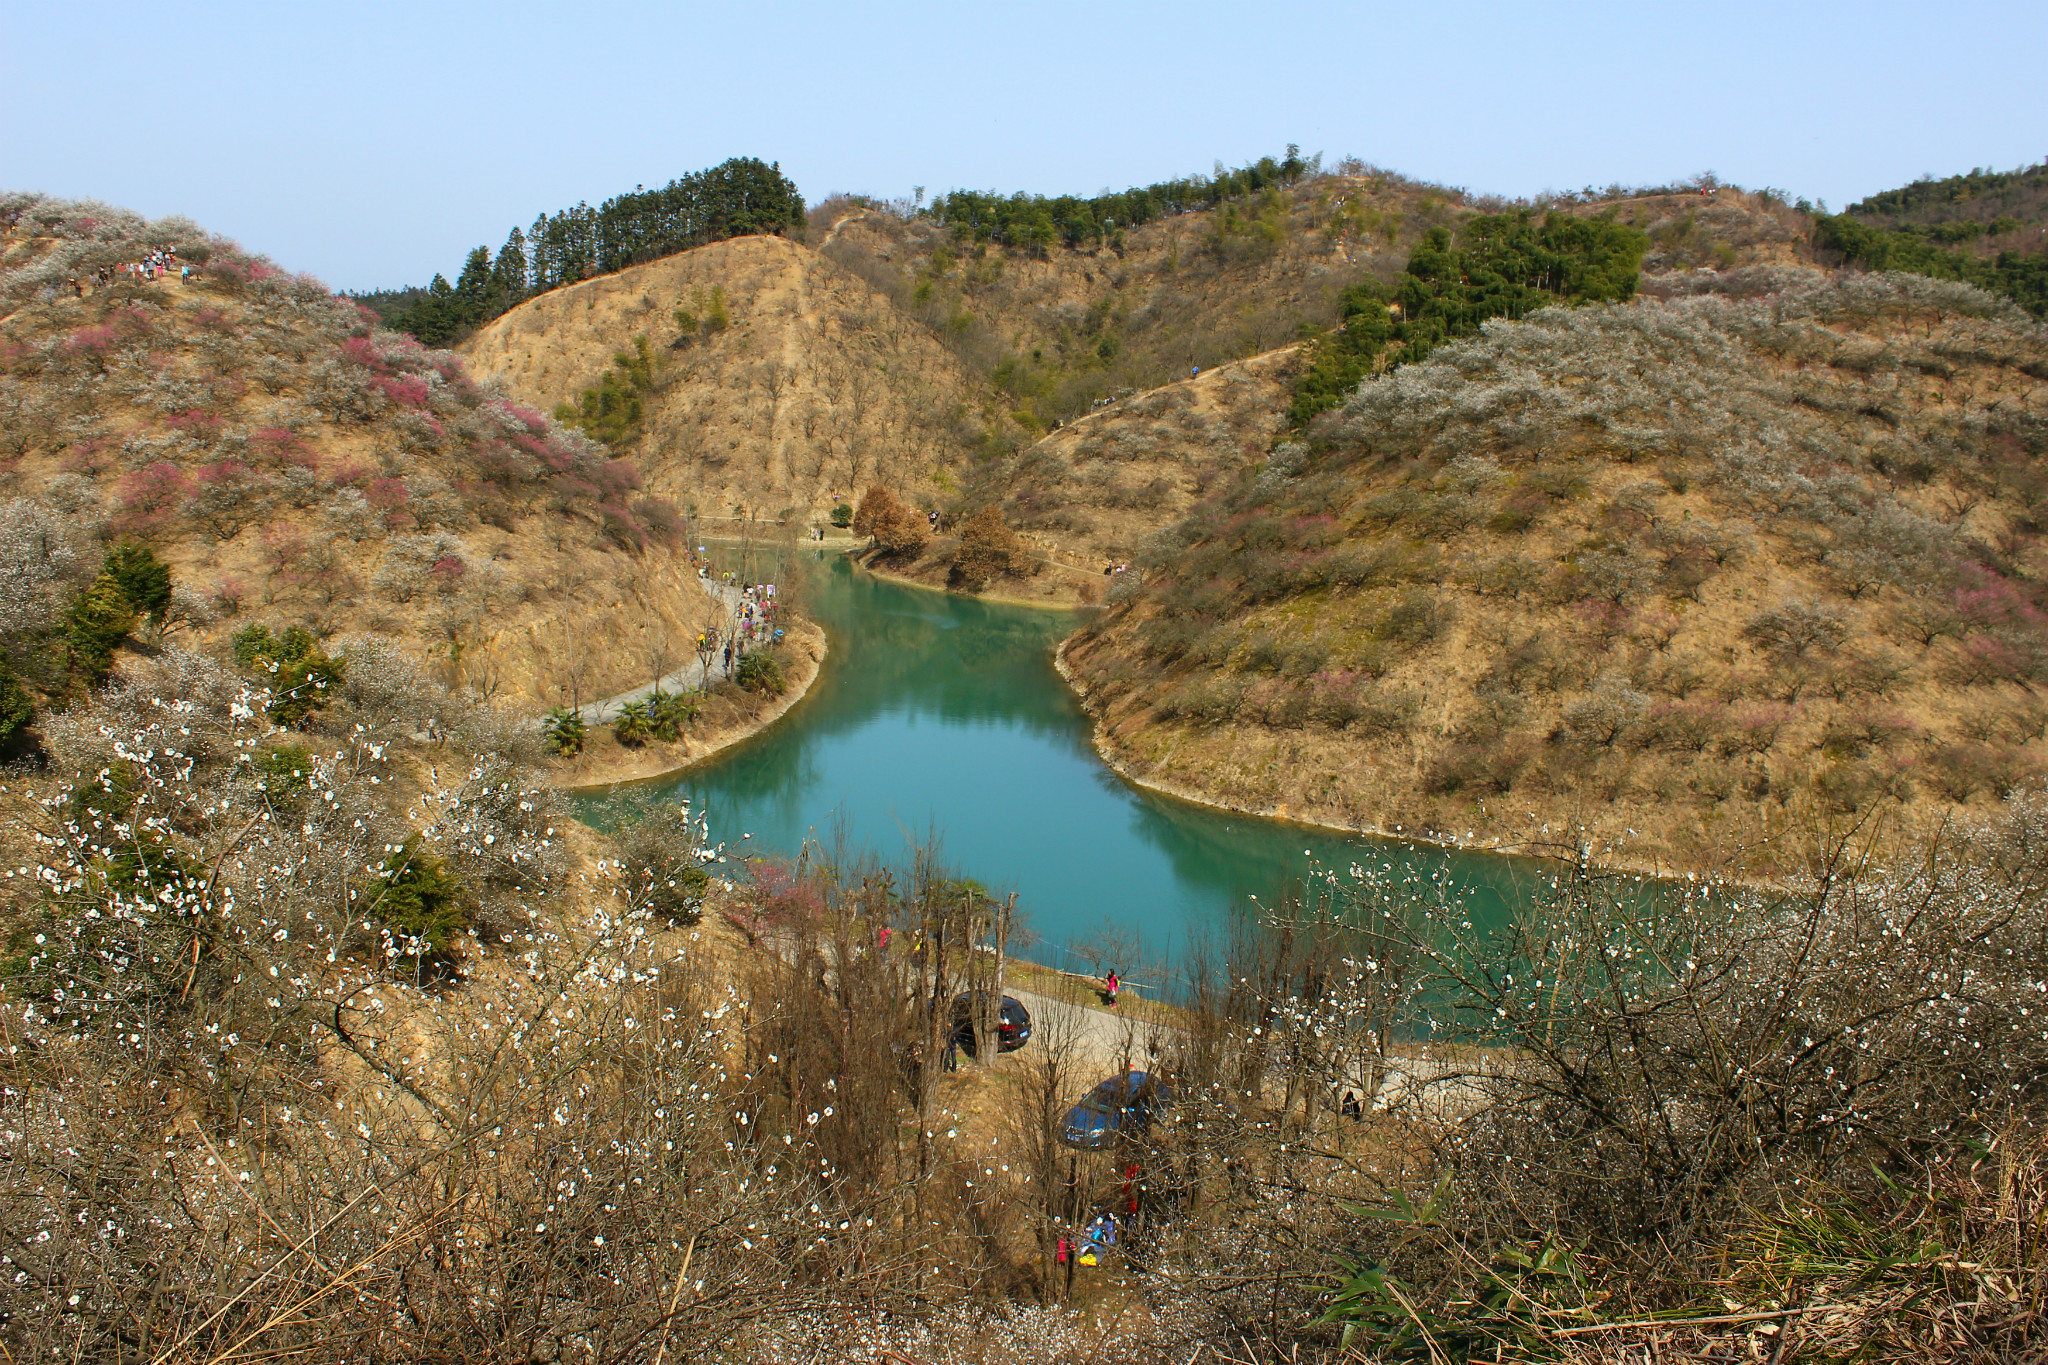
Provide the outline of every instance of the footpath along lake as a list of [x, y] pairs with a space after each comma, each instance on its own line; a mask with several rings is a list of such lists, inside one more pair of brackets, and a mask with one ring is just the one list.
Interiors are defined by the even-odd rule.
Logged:
[[[1318, 866], [1343, 872], [1355, 862], [1389, 863], [1466, 888], [1474, 920], [1497, 921], [1533, 872], [1526, 862], [1340, 833], [1199, 806], [1135, 788], [1101, 763], [1090, 742], [1091, 722], [1052, 664], [1053, 648], [1078, 622], [1074, 613], [994, 603], [900, 585], [854, 569], [842, 556], [810, 549], [796, 555], [811, 613], [829, 636], [830, 656], [807, 698], [766, 731], [694, 768], [612, 799], [633, 803], [688, 798], [732, 853], [795, 856], [810, 838], [830, 846], [836, 821], [843, 821], [849, 848], [906, 865], [912, 844], [936, 834], [945, 865], [1001, 894], [1016, 891], [1024, 923], [1040, 943], [1023, 954], [1051, 965], [1085, 969], [1073, 948], [1113, 930], [1143, 952], [1121, 965], [1136, 976], [1139, 962], [1173, 962], [1196, 936], [1221, 941], [1255, 896], [1269, 903]], [[602, 825], [612, 817], [606, 800], [583, 801], [585, 818]]]

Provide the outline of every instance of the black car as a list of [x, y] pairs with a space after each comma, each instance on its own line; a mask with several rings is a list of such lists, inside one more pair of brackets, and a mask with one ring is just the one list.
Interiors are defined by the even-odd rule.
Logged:
[[1172, 1093], [1146, 1072], [1132, 1071], [1102, 1081], [1068, 1112], [1062, 1127], [1062, 1140], [1067, 1146], [1092, 1150], [1109, 1146], [1121, 1136], [1140, 1137], [1149, 1128], [1155, 1116], [1172, 1104]]
[[[1005, 995], [1001, 999], [997, 1014], [997, 1041], [999, 1053], [1015, 1052], [1029, 1041], [1032, 1029], [1031, 1017], [1025, 1006], [1015, 998]], [[953, 1002], [954, 1041], [964, 1051], [973, 1056], [975, 1047], [972, 1005], [969, 994], [961, 994]]]

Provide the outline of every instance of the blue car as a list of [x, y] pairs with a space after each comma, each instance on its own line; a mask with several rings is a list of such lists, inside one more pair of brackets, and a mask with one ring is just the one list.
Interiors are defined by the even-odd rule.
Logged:
[[1171, 1105], [1171, 1093], [1145, 1072], [1134, 1071], [1102, 1081], [1068, 1112], [1063, 1125], [1062, 1141], [1069, 1146], [1093, 1151], [1110, 1145], [1120, 1136], [1141, 1136], [1157, 1114]]

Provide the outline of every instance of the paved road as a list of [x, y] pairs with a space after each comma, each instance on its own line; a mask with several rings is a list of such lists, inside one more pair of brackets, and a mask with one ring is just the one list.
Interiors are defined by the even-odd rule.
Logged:
[[1044, 1047], [1072, 1038], [1075, 1065], [1088, 1075], [1103, 1079], [1120, 1071], [1126, 1059], [1137, 1069], [1146, 1070], [1156, 1051], [1165, 1049], [1173, 1031], [1162, 1025], [1149, 1023], [1128, 1012], [1090, 1007], [1012, 986], [1005, 990], [1026, 1006], [1033, 1018], [1033, 1046]]
[[[660, 679], [622, 693], [583, 705], [579, 710], [587, 725], [608, 724], [626, 704], [651, 698], [658, 691], [670, 694], [697, 689], [728, 676], [721, 648], [707, 666], [695, 658], [680, 669]], [[710, 594], [721, 601], [725, 616], [725, 628], [728, 632], [740, 609], [742, 594], [740, 588], [700, 578], [698, 583]]]

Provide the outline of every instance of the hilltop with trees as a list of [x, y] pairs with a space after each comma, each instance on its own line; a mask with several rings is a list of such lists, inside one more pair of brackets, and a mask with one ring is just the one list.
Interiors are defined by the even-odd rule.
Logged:
[[432, 346], [447, 346], [531, 297], [576, 282], [733, 237], [785, 232], [804, 223], [804, 200], [778, 167], [752, 158], [734, 158], [710, 169], [682, 176], [655, 190], [641, 188], [609, 198], [594, 209], [585, 203], [537, 218], [527, 231], [514, 226], [495, 258], [482, 244], [469, 253], [453, 285], [438, 273], [428, 285], [353, 295], [354, 299], [377, 312], [384, 324]]

